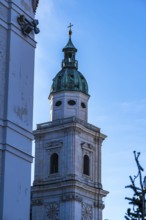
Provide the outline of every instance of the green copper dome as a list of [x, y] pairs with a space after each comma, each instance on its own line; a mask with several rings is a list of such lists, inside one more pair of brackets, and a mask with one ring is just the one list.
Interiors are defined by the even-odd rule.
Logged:
[[75, 53], [76, 55], [77, 50], [74, 46], [71, 40], [71, 36], [72, 32], [70, 28], [69, 33], [69, 40], [67, 44], [63, 49], [64, 54], [64, 58], [62, 62], [62, 67], [61, 71], [57, 74], [53, 80], [53, 84], [52, 85], [50, 94], [57, 92], [64, 91], [77, 91], [82, 92], [88, 95], [88, 85], [86, 80], [82, 74], [78, 71], [78, 62], [75, 58]]
[[56, 76], [53, 80], [53, 83], [51, 89], [51, 93], [62, 91], [78, 91], [82, 92], [86, 94], [88, 94], [88, 86], [85, 78], [84, 77], [77, 69], [73, 68], [63, 68]]

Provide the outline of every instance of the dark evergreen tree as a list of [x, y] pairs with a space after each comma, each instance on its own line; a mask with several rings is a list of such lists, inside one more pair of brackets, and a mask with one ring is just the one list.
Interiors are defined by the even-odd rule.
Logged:
[[[125, 215], [125, 219], [128, 220], [146, 220], [145, 203], [146, 185], [146, 177], [144, 177], [144, 182], [143, 180], [142, 173], [144, 170], [141, 165], [140, 166], [139, 159], [140, 153], [135, 151], [134, 150], [134, 155], [136, 163], [138, 170], [138, 174], [132, 178], [130, 175], [130, 178], [131, 184], [125, 187], [125, 188], [129, 188], [133, 190], [133, 197], [131, 198], [125, 197], [127, 198], [124, 198], [128, 200], [130, 205], [132, 205], [132, 208], [128, 208], [127, 211], [127, 213]], [[136, 179], [138, 179], [139, 180], [138, 187], [136, 185]]]

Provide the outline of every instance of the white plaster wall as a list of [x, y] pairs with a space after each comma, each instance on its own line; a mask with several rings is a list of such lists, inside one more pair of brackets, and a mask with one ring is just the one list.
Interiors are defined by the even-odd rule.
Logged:
[[6, 46], [7, 40], [7, 30], [3, 27], [1, 25], [0, 30], [0, 37], [1, 35], [0, 40], [0, 103], [1, 101], [0, 108], [0, 120], [4, 117], [4, 113], [5, 99], [5, 87], [6, 81], [5, 79], [6, 75], [5, 77], [6, 67], [6, 57], [7, 53], [6, 55], [7, 44]]
[[[31, 148], [32, 142], [31, 144], [32, 135], [28, 133], [27, 132], [22, 130], [20, 134], [10, 127], [7, 130], [7, 132], [6, 141], [9, 146], [12, 146], [17, 149], [20, 150], [25, 153], [31, 155], [32, 151], [32, 146]], [[25, 138], [28, 137], [29, 137], [30, 135], [30, 138]]]
[[[2, 150], [0, 148], [0, 195], [2, 192]], [[1, 200], [0, 198], [0, 202], [1, 204]]]
[[22, 10], [26, 13], [27, 13], [31, 16], [33, 17], [34, 15], [32, 8], [32, 0], [12, 0], [11, 2], [14, 4], [18, 5], [21, 9]]
[[[3, 215], [2, 219], [9, 220], [14, 220], [12, 219], [19, 220], [25, 220], [29, 219], [30, 196], [30, 178], [31, 172], [30, 174], [31, 167], [30, 169], [31, 164], [16, 155], [15, 156], [8, 152], [5, 153], [5, 159], [4, 157], [5, 162], [4, 183], [4, 189], [5, 191], [3, 201]], [[5, 161], [9, 161], [9, 163], [8, 163]]]
[[15, 219], [16, 220], [25, 220], [29, 219], [30, 201], [30, 181], [31, 163], [32, 159], [31, 152], [32, 129], [33, 89], [34, 63], [34, 54], [35, 44], [32, 33], [28, 38], [24, 36], [21, 31], [20, 26], [17, 21], [17, 17], [21, 14], [25, 15], [30, 21], [34, 16], [32, 9], [32, 1], [28, 0], [21, 0], [13, 1], [1, 0], [0, 3], [0, 104], [0, 178], [0, 219], [11, 220]]
[[21, 126], [26, 129], [31, 131], [32, 127], [32, 123], [33, 101], [33, 91], [34, 69], [34, 50], [31, 45], [26, 42], [21, 38], [14, 33], [12, 33], [11, 36], [10, 54], [9, 69], [9, 74], [8, 95], [8, 119]]
[[[21, 28], [17, 21], [17, 17], [21, 14], [25, 15], [28, 19], [28, 20], [32, 21], [34, 14], [32, 13], [32, 1], [28, 0], [14, 1], [8, 1], [2, 0], [0, 4], [0, 67], [0, 98], [1, 102], [0, 109], [0, 120], [4, 117], [3, 113], [5, 112], [5, 117], [11, 121], [18, 124], [28, 130], [31, 130], [32, 128], [33, 90], [34, 66], [34, 53], [35, 43], [33, 40], [33, 34], [31, 33], [29, 37], [24, 36], [21, 32]], [[8, 29], [12, 30], [8, 33]], [[12, 25], [8, 26], [8, 23]], [[8, 110], [8, 116], [6, 115]], [[9, 7], [11, 4], [11, 8]], [[26, 8], [30, 8], [30, 10]]]

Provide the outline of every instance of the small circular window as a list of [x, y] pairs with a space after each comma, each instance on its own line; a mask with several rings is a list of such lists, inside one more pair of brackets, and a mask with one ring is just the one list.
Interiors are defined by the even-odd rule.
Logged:
[[59, 106], [63, 103], [59, 100], [59, 101], [56, 102], [55, 105], [56, 106], [58, 107]]
[[72, 106], [76, 104], [77, 103], [73, 100], [69, 100], [68, 103], [68, 104]]
[[85, 103], [82, 102], [81, 104], [82, 108], [86, 108], [86, 107]]

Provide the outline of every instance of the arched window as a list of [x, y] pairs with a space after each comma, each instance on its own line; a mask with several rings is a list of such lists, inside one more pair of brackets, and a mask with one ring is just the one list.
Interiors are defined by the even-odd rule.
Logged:
[[90, 165], [89, 156], [88, 155], [84, 155], [83, 162], [83, 174], [84, 174], [89, 176], [90, 174]]
[[50, 162], [50, 172], [51, 174], [56, 173], [58, 173], [58, 154], [54, 153], [51, 155]]

